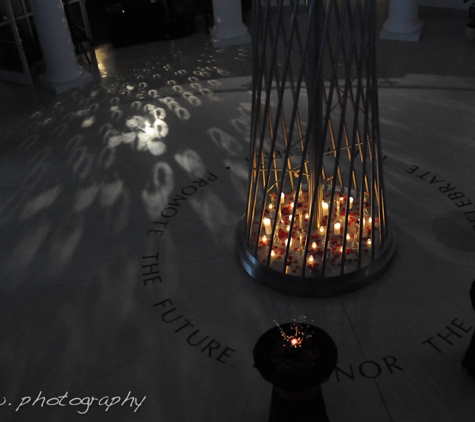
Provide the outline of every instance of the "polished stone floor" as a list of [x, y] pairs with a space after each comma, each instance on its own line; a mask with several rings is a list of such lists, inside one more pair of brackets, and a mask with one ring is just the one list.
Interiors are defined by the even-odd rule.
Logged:
[[[287, 296], [259, 285], [242, 270], [236, 255], [236, 226], [245, 209], [250, 121], [250, 45], [214, 48], [203, 30], [185, 39], [150, 43], [118, 49], [106, 44], [95, 47], [99, 67], [90, 69], [95, 81], [55, 97], [38, 83], [32, 89], [0, 82], [0, 313], [1, 317], [0, 358], [0, 416], [2, 421], [59, 421], [254, 422], [267, 420], [271, 388], [253, 367], [252, 350], [260, 335], [278, 323], [304, 318], [331, 334], [339, 350], [337, 369], [322, 389], [331, 422], [472, 422], [475, 414], [475, 384], [460, 364], [475, 327], [475, 319], [468, 293], [475, 276], [475, 42], [464, 39], [465, 15], [442, 10], [422, 9], [420, 16], [425, 25], [421, 42], [378, 41], [379, 100], [389, 220], [398, 232], [398, 251], [392, 266], [376, 283], [354, 293], [322, 299]], [[159, 141], [152, 141], [147, 123], [151, 116], [160, 118]], [[387, 7], [380, 8], [379, 28], [387, 15]], [[179, 194], [185, 199], [168, 205]]]

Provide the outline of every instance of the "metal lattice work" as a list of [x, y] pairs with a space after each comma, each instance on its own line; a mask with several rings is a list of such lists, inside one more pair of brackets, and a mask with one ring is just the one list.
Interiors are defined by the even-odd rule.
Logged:
[[240, 258], [246, 270], [261, 282], [282, 291], [294, 294], [313, 296], [326, 296], [356, 289], [369, 283], [385, 270], [391, 260], [395, 247], [394, 237], [388, 228], [385, 204], [378, 119], [377, 83], [375, 69], [375, 36], [376, 0], [290, 0], [290, 7], [281, 0], [253, 0], [253, 92], [249, 186], [247, 210], [240, 231]]

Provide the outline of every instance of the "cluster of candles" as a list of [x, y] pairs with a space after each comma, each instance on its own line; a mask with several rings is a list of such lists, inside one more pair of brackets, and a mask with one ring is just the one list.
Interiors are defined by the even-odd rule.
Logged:
[[[276, 206], [276, 195], [272, 196], [265, 213], [262, 223], [258, 222], [260, 230], [254, 235], [259, 238], [260, 261], [266, 264], [270, 245], [273, 245], [270, 254], [271, 261], [283, 259], [288, 246], [287, 260], [286, 265], [291, 272], [298, 273], [303, 265], [303, 257], [307, 256], [305, 266], [315, 271], [323, 260], [324, 253], [326, 249], [326, 258], [335, 266], [341, 266], [341, 258], [345, 244], [345, 263], [358, 262], [358, 253], [368, 253], [372, 246], [372, 228], [377, 229], [378, 223], [376, 218], [374, 222], [369, 212], [370, 206], [368, 201], [364, 200], [362, 214], [363, 226], [360, 232], [360, 204], [351, 196], [335, 192], [333, 206], [330, 207], [331, 195], [330, 191], [323, 191], [323, 198], [317, 223], [312, 224], [312, 232], [309, 234], [310, 218], [308, 207], [308, 192], [302, 192], [299, 196], [297, 205], [295, 201], [295, 192], [281, 195], [279, 206]], [[342, 238], [346, 232], [346, 243]], [[295, 220], [292, 225], [292, 215]], [[348, 225], [345, 231], [345, 221]], [[332, 216], [328, 215], [332, 209]], [[307, 239], [310, 243], [307, 248]], [[293, 212], [296, 205], [297, 211]]]

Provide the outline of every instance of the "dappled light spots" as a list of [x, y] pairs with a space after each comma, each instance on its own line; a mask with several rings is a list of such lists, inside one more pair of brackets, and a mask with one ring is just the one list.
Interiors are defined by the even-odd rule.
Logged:
[[144, 117], [142, 116], [136, 115], [126, 120], [126, 121], [125, 125], [131, 129], [141, 130], [145, 130], [146, 125], [146, 121]]
[[94, 103], [87, 108], [88, 112], [92, 113], [97, 111], [99, 107], [99, 103]]
[[98, 157], [98, 162], [99, 166], [105, 169], [107, 169], [111, 167], [115, 160], [116, 154], [116, 150], [115, 148], [105, 147], [101, 152]]
[[248, 102], [241, 102], [239, 105], [238, 110], [240, 114], [248, 118], [250, 122], [251, 117], [252, 107], [252, 103]]
[[200, 156], [197, 152], [190, 149], [188, 149], [183, 152], [174, 155], [175, 160], [190, 176], [197, 177], [203, 177], [206, 172], [206, 168]]
[[153, 114], [154, 118], [158, 120], [158, 119], [162, 120], [165, 119], [166, 115], [166, 111], [163, 108], [154, 106], [148, 111]]
[[79, 134], [77, 134], [69, 139], [66, 144], [66, 148], [69, 150], [74, 150], [80, 146], [83, 140], [84, 136]]
[[214, 193], [208, 190], [205, 195], [193, 198], [190, 202], [193, 210], [206, 227], [210, 237], [216, 245], [222, 246], [226, 245], [231, 246], [235, 240], [233, 236], [223, 236], [223, 230], [228, 227], [231, 221], [235, 221], [237, 217], [233, 215], [233, 211], [229, 209], [223, 201]]
[[58, 125], [53, 129], [52, 134], [54, 136], [61, 136], [65, 131], [68, 126], [66, 123], [61, 123], [63, 124]]
[[188, 110], [182, 107], [179, 108], [175, 110], [175, 114], [182, 120], [189, 120], [191, 116], [191, 115]]
[[50, 231], [50, 226], [46, 221], [41, 221], [36, 227], [19, 237], [8, 261], [8, 270], [11, 272], [16, 274], [21, 273], [33, 262]]
[[140, 132], [136, 134], [138, 141], [137, 146], [137, 150], [140, 151], [147, 151], [148, 149], [148, 144], [153, 138], [148, 133], [144, 132]]
[[24, 147], [27, 149], [29, 149], [35, 145], [39, 139], [39, 135], [37, 134], [32, 134], [24, 139], [24, 141], [18, 146], [23, 147]]
[[[236, 130], [241, 133], [245, 135], [249, 135], [250, 127], [250, 123], [247, 121], [242, 120], [244, 119], [236, 119], [231, 119], [231, 123]], [[246, 136], [246, 139], [248, 139], [248, 136]]]
[[[236, 138], [243, 144], [235, 125], [230, 124], [229, 117], [223, 121], [220, 109], [211, 103], [235, 89], [229, 80], [216, 80], [226, 72], [211, 55], [206, 55], [200, 66], [186, 69], [172, 59], [163, 69], [158, 56], [153, 64], [156, 68], [131, 66], [128, 72], [113, 81], [109, 73], [109, 80], [72, 91], [47, 109], [33, 113], [22, 129], [17, 146], [28, 152], [28, 170], [21, 178], [21, 189], [29, 193], [9, 196], [1, 207], [0, 223], [4, 229], [11, 222], [19, 223], [21, 233], [28, 233], [23, 244], [21, 234], [12, 242], [12, 256], [19, 264], [36, 265], [35, 259], [45, 260], [51, 275], [76, 269], [75, 253], [94, 255], [94, 244], [101, 248], [103, 240], [125, 240], [137, 228], [144, 215], [157, 220], [174, 195], [188, 183], [194, 186], [207, 180], [207, 165], [214, 161], [220, 169], [226, 157], [240, 155], [236, 161], [245, 163]], [[195, 201], [204, 199], [190, 194], [188, 211], [211, 227], [211, 235], [217, 239], [218, 231], [212, 224], [213, 213], [219, 217], [214, 222], [219, 225], [224, 221], [218, 215], [227, 212], [225, 205], [209, 196], [210, 201], [200, 206]], [[208, 130], [206, 119], [215, 111], [225, 126]], [[226, 181], [234, 185], [234, 178], [240, 178], [234, 170], [238, 165], [233, 162], [233, 171], [226, 172]], [[22, 271], [16, 264], [10, 275]], [[42, 228], [38, 231], [30, 230], [29, 225]], [[65, 218], [58, 220], [58, 209]], [[223, 87], [219, 97], [214, 91]], [[185, 195], [194, 189], [188, 186]], [[228, 106], [235, 110], [235, 105], [230, 102]], [[29, 250], [23, 250], [27, 241]]]
[[114, 129], [108, 130], [104, 135], [104, 141], [109, 148], [113, 148], [118, 147], [121, 143], [130, 144], [137, 140], [136, 150], [141, 151], [148, 151], [155, 156], [162, 155], [166, 150], [166, 145], [161, 140], [167, 136], [169, 132], [168, 124], [162, 119], [166, 117], [166, 111], [162, 108], [149, 103], [144, 106], [144, 111], [153, 116], [152, 124], [146, 117], [139, 115], [135, 115], [127, 119], [125, 123], [125, 130], [121, 131]]
[[74, 173], [79, 179], [83, 179], [88, 176], [92, 168], [93, 159], [86, 146], [80, 146], [73, 151], [68, 161], [71, 165]]
[[245, 135], [245, 139], [248, 143], [250, 140], [249, 136], [251, 128], [251, 112], [252, 104], [250, 103], [241, 102], [238, 108], [238, 112], [242, 116], [231, 120], [231, 123], [236, 130], [240, 133]]
[[212, 141], [219, 147], [227, 151], [230, 155], [234, 156], [242, 154], [242, 147], [240, 143], [232, 136], [228, 134], [222, 130], [218, 128], [210, 128], [208, 132]]
[[182, 107], [176, 100], [171, 97], [165, 97], [167, 98], [162, 98], [158, 101], [160, 101], [165, 104], [170, 110], [174, 112], [176, 116], [180, 118], [182, 120], [188, 120], [191, 116], [188, 110]]
[[[109, 148], [113, 148], [119, 145], [123, 142], [122, 138], [122, 134], [117, 130], [116, 129], [112, 129], [108, 131], [107, 131], [103, 138]], [[132, 141], [134, 138], [135, 140], [135, 135], [134, 133]]]
[[50, 259], [49, 271], [51, 275], [64, 269], [69, 264], [72, 259], [84, 232], [84, 217], [76, 214], [75, 216], [66, 220], [57, 227], [52, 239], [49, 253]]
[[93, 203], [99, 191], [100, 186], [96, 181], [90, 185], [78, 189], [76, 193], [73, 208], [73, 212], [80, 213], [88, 209]]
[[87, 110], [83, 109], [82, 110], [78, 110], [75, 114], [75, 116], [73, 115], [72, 117], [81, 117], [88, 116], [89, 114]]
[[147, 144], [148, 149], [152, 155], [156, 156], [160, 156], [166, 152], [166, 146], [164, 142], [158, 141], [152, 141]]
[[147, 186], [142, 191], [142, 198], [146, 211], [150, 218], [154, 219], [159, 217], [169, 198], [169, 196], [173, 191], [175, 184], [174, 174], [170, 165], [165, 162], [159, 162], [153, 166], [151, 174], [151, 182], [147, 181]]
[[210, 89], [206, 88], [201, 88], [200, 91], [200, 93], [207, 97], [209, 100], [214, 101], [220, 101], [219, 97], [216, 96]]
[[193, 73], [200, 76], [205, 78], [210, 76], [210, 73], [205, 71], [194, 71]]
[[147, 133], [152, 136], [154, 137], [163, 138], [167, 136], [169, 131], [169, 128], [166, 122], [162, 120], [157, 118], [154, 122], [153, 125], [153, 130], [149, 127], [146, 128]]
[[115, 180], [110, 183], [104, 182], [101, 187], [99, 197], [101, 207], [109, 207], [115, 204], [115, 203], [119, 198], [122, 192], [124, 185], [124, 180]]
[[39, 194], [35, 197], [28, 201], [20, 215], [20, 221], [24, 221], [30, 219], [38, 213], [45, 209], [49, 208], [55, 201], [63, 189], [58, 185], [57, 185]]
[[81, 125], [82, 128], [86, 128], [92, 126], [95, 122], [95, 118], [94, 116], [90, 116], [83, 121]]
[[183, 98], [191, 104], [191, 105], [196, 107], [201, 105], [202, 103], [202, 101], [191, 92], [187, 91], [182, 93]]
[[216, 68], [216, 72], [221, 75], [223, 76], [227, 76], [231, 73], [229, 71], [222, 69]]
[[123, 116], [123, 111], [118, 108], [117, 106], [113, 106], [110, 110], [111, 110], [111, 119], [115, 121], [116, 122], [120, 120]]
[[44, 149], [35, 153], [28, 163], [29, 168], [29, 172], [25, 177], [23, 185], [29, 188], [33, 187], [41, 178], [48, 169], [50, 165], [47, 160], [50, 153], [50, 149]]

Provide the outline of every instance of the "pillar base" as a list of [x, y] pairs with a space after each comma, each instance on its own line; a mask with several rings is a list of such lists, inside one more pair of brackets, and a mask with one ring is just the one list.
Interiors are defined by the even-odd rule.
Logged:
[[387, 30], [384, 25], [380, 33], [380, 39], [386, 40], [390, 40], [411, 41], [416, 42], [420, 41], [421, 34], [423, 29], [424, 23], [422, 20], [415, 28], [410, 28], [413, 30], [410, 32], [392, 32]]
[[236, 37], [226, 38], [218, 38], [213, 35], [213, 31], [211, 31], [211, 40], [214, 47], [217, 48], [234, 45], [247, 44], [251, 43], [251, 37], [248, 31], [244, 34], [240, 36]]
[[52, 82], [47, 80], [43, 78], [42, 82], [45, 87], [49, 90], [56, 94], [62, 93], [85, 84], [93, 80], [92, 75], [84, 71], [82, 71], [78, 77], [67, 82], [59, 83]]
[[238, 227], [238, 253], [239, 259], [246, 272], [259, 283], [285, 294], [304, 297], [329, 297], [343, 294], [357, 290], [367, 286], [374, 282], [388, 269], [392, 262], [396, 252], [397, 236], [396, 229], [392, 225], [392, 231], [386, 235], [385, 243], [379, 255], [368, 264], [355, 271], [340, 275], [323, 276], [319, 273], [309, 277], [287, 274], [276, 270], [260, 262], [248, 248], [241, 222]]

